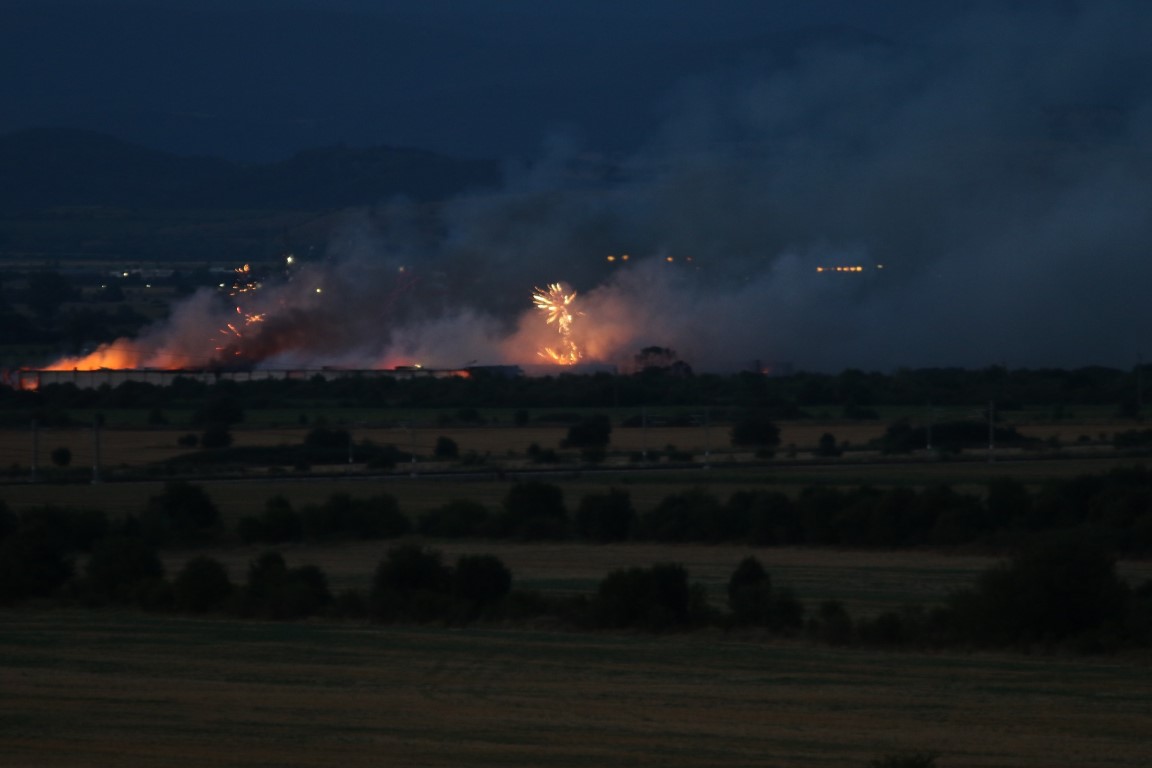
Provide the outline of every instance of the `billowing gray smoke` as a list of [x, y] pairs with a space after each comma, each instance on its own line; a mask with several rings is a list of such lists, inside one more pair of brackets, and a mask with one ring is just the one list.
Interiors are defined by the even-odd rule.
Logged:
[[[531, 289], [564, 280], [579, 292], [573, 335], [594, 358], [618, 363], [648, 345], [671, 347], [698, 369], [733, 367], [758, 358], [820, 369], [1003, 364], [1014, 366], [1130, 365], [1145, 355], [1149, 321], [1143, 302], [1152, 276], [1152, 27], [1152, 5], [1121, 0], [1089, 3], [1007, 4], [955, 14], [896, 39], [840, 30], [825, 31], [788, 51], [734, 46], [733, 60], [697, 77], [668, 99], [667, 120], [643, 149], [626, 158], [602, 158], [562, 140], [553, 141], [538, 162], [510, 170], [506, 188], [454, 200], [440, 211], [435, 227], [423, 226], [399, 203], [356, 217], [331, 249], [324, 334], [269, 359], [273, 362], [375, 364], [411, 359], [434, 365], [531, 360], [549, 332], [531, 310]], [[817, 272], [817, 266], [863, 265], [859, 273]]]

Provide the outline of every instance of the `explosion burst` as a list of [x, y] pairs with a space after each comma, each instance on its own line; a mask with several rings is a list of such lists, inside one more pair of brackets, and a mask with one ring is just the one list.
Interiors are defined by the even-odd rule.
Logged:
[[538, 352], [539, 356], [561, 365], [573, 365], [582, 358], [582, 352], [571, 336], [572, 326], [574, 316], [570, 308], [576, 296], [576, 292], [567, 293], [559, 282], [547, 285], [547, 289], [535, 288], [532, 298], [535, 306], [545, 314], [547, 324], [554, 324], [561, 338], [557, 348], [545, 347]]
[[[235, 312], [243, 320], [242, 324], [231, 322], [226, 323], [224, 328], [218, 329], [220, 333], [233, 338], [215, 348], [217, 352], [227, 354], [230, 350], [232, 355], [237, 356], [242, 354], [234, 339], [243, 339], [244, 335], [241, 329], [264, 321], [267, 313], [247, 312], [242, 305], [238, 304], [235, 308]], [[254, 293], [261, 287], [261, 283], [255, 279], [249, 264], [245, 264], [235, 269], [235, 278], [229, 295], [234, 298], [244, 294]]]

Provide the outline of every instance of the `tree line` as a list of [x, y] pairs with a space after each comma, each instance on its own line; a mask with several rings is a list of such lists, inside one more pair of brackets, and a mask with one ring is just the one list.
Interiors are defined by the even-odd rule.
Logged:
[[244, 409], [311, 407], [320, 402], [336, 407], [366, 407], [458, 409], [463, 419], [478, 417], [465, 409], [505, 409], [528, 412], [540, 409], [699, 406], [723, 409], [765, 408], [776, 418], [803, 418], [811, 409], [832, 410], [839, 418], [876, 419], [878, 407], [920, 405], [935, 407], [982, 406], [994, 401], [998, 411], [1010, 412], [1024, 405], [1049, 407], [1057, 419], [1068, 406], [1113, 406], [1119, 415], [1137, 417], [1144, 404], [1145, 365], [1128, 370], [1103, 367], [1068, 369], [949, 368], [901, 369], [888, 374], [850, 369], [837, 373], [800, 372], [771, 377], [758, 373], [694, 374], [684, 366], [656, 365], [628, 374], [595, 373], [532, 377], [507, 375], [507, 371], [474, 367], [467, 377], [351, 377], [327, 380], [322, 377], [242, 382], [223, 379], [213, 384], [178, 378], [170, 387], [131, 381], [116, 386], [82, 389], [70, 384], [51, 384], [31, 393], [0, 387], [0, 409], [131, 408], [196, 408], [207, 400], [229, 398]]
[[[169, 579], [156, 546], [146, 539], [141, 528], [104, 528], [95, 515], [37, 510], [17, 516], [5, 510], [0, 548], [0, 605], [10, 606], [37, 600], [92, 607], [115, 605], [147, 610], [290, 621], [314, 616], [388, 623], [440, 623], [458, 626], [486, 620], [513, 624], [545, 620], [574, 630], [687, 631], [713, 626], [729, 631], [751, 631], [833, 645], [857, 644], [896, 648], [1008, 648], [1099, 652], [1152, 645], [1152, 580], [1132, 589], [1117, 576], [1114, 559], [1101, 542], [1076, 533], [1034, 539], [1012, 559], [981, 574], [974, 586], [951, 593], [939, 606], [912, 605], [870, 617], [852, 617], [841, 601], [827, 600], [809, 609], [790, 588], [776, 584], [757, 557], [745, 557], [731, 571], [721, 601], [714, 601], [683, 565], [671, 562], [615, 570], [606, 575], [591, 594], [559, 595], [513, 588], [513, 574], [497, 556], [467, 553], [448, 566], [438, 550], [412, 541], [392, 545], [378, 563], [367, 589], [350, 589], [334, 594], [324, 571], [315, 565], [289, 566], [278, 550], [265, 551], [250, 562], [243, 583], [235, 583], [221, 562], [204, 554], [193, 556]], [[73, 565], [78, 554], [85, 554], [82, 571]]]

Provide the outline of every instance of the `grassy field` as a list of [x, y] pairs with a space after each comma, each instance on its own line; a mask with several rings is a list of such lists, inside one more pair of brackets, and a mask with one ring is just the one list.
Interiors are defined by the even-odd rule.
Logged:
[[[871, 758], [906, 750], [936, 750], [940, 766], [1146, 766], [1152, 763], [1152, 659], [1145, 655], [1098, 659], [947, 653], [893, 653], [836, 649], [713, 630], [671, 637], [547, 631], [542, 628], [396, 628], [324, 622], [285, 624], [32, 608], [0, 612], [0, 764], [19, 766], [462, 766], [862, 766]], [[431, 541], [449, 563], [463, 553], [495, 554], [513, 571], [516, 588], [588, 594], [611, 569], [678, 561], [718, 604], [731, 571], [748, 553], [761, 559], [778, 587], [790, 587], [810, 610], [827, 598], [841, 600], [855, 617], [914, 603], [930, 604], [973, 582], [995, 557], [925, 551], [857, 552], [728, 546]], [[951, 485], [977, 491], [993, 476], [1013, 476], [1029, 484], [1133, 463], [1122, 458], [1056, 455], [1028, 460], [883, 464], [788, 462], [755, 467], [738, 455], [709, 469], [607, 473], [566, 469], [546, 478], [561, 485], [571, 508], [584, 494], [622, 486], [642, 511], [678, 490], [701, 485], [723, 498], [737, 489], [762, 487], [793, 493], [808, 485]], [[343, 491], [357, 497], [391, 492], [411, 516], [461, 497], [498, 507], [516, 477], [428, 477], [437, 466], [422, 459], [415, 475], [370, 476], [338, 466], [329, 477], [256, 476], [197, 480], [217, 503], [229, 530], [279, 492], [299, 507]], [[0, 486], [0, 499], [19, 511], [47, 503], [101, 508], [113, 516], [140, 511], [163, 481], [66, 484], [13, 482]], [[566, 432], [561, 427], [380, 429], [355, 429], [355, 436], [427, 451], [441, 433], [456, 438], [463, 452], [521, 453], [533, 442], [554, 447]], [[335, 590], [367, 588], [374, 568], [394, 542], [281, 546], [289, 565], [320, 565]], [[104, 466], [139, 465], [175, 455], [181, 429], [107, 429], [101, 437]], [[626, 451], [667, 445], [700, 451], [727, 438], [721, 429], [614, 430], [613, 447]], [[44, 430], [38, 439], [43, 473], [49, 450], [67, 443], [79, 468], [92, 461], [90, 430]], [[803, 444], [830, 430], [840, 439], [865, 441], [877, 424], [788, 425], [784, 440]], [[239, 582], [262, 548], [233, 545], [210, 550]], [[303, 428], [246, 428], [234, 432], [241, 445], [301, 441]], [[15, 430], [0, 443], [0, 463], [28, 465], [31, 431]], [[1119, 571], [1131, 583], [1152, 579], [1152, 562], [1124, 562]], [[169, 575], [197, 552], [165, 553]]]
[[0, 616], [0, 752], [7, 766], [175, 767], [186, 766], [617, 766], [860, 766], [878, 756], [909, 750], [936, 750], [940, 767], [1145, 767], [1152, 758], [1148, 737], [1152, 708], [1152, 666], [1147, 661], [958, 654], [913, 655], [840, 650], [714, 634], [658, 637], [495, 629], [389, 628], [347, 624], [277, 624], [53, 611], [10, 613]]

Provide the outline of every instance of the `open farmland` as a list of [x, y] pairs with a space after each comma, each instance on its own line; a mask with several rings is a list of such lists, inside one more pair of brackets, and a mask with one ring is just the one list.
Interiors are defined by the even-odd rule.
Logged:
[[[1152, 661], [1145, 650], [1106, 658], [842, 649], [750, 631], [726, 634], [714, 628], [666, 636], [554, 630], [550, 618], [520, 626], [398, 627], [321, 620], [291, 624], [28, 606], [0, 613], [0, 752], [12, 765], [57, 766], [474, 765], [863, 766], [872, 758], [904, 751], [937, 751], [939, 766], [1146, 766], [1152, 758], [1146, 735], [1152, 724]], [[930, 550], [862, 551], [732, 545], [432, 540], [448, 564], [463, 554], [493, 554], [511, 569], [515, 588], [558, 594], [590, 594], [613, 569], [679, 562], [719, 607], [732, 569], [748, 554], [760, 559], [777, 587], [791, 589], [811, 613], [824, 600], [839, 600], [854, 617], [868, 617], [912, 603], [932, 604], [973, 582], [998, 556]], [[738, 489], [769, 488], [793, 495], [810, 485], [923, 487], [937, 482], [978, 491], [993, 477], [1011, 476], [1033, 488], [1048, 480], [1104, 471], [1131, 460], [1056, 453], [1017, 461], [932, 461], [916, 456], [893, 464], [851, 460], [754, 462], [747, 456], [703, 467], [636, 469], [621, 461], [616, 472], [558, 464], [542, 477], [561, 486], [570, 511], [585, 494], [624, 487], [638, 510], [648, 510], [669, 494], [700, 486], [722, 499]], [[240, 546], [233, 534], [240, 517], [258, 513], [272, 495], [283, 494], [295, 505], [319, 504], [333, 494], [392, 494], [411, 518], [460, 497], [499, 507], [518, 474], [434, 475], [442, 467], [422, 457], [415, 467], [369, 475], [362, 466], [320, 468], [326, 475], [250, 472], [246, 476], [193, 478], [219, 506], [227, 536], [209, 549], [162, 552], [169, 576], [197, 553], [215, 557], [238, 583], [266, 545]], [[165, 480], [35, 483], [14, 477], [0, 488], [0, 498], [18, 513], [46, 504], [103, 509], [113, 518], [139, 513]], [[531, 442], [555, 446], [566, 432], [560, 427], [427, 427], [354, 430], [357, 437], [428, 450], [439, 434], [453, 437], [462, 449], [501, 455], [523, 453]], [[319, 565], [333, 590], [364, 589], [393, 541], [310, 542], [277, 546], [290, 566]], [[143, 466], [181, 451], [174, 442], [184, 429], [105, 429], [101, 435], [104, 466]], [[43, 429], [39, 435], [42, 479], [51, 475], [47, 452], [69, 437], [77, 472], [92, 459], [92, 430]], [[726, 436], [718, 427], [648, 429], [648, 438], [692, 449]], [[305, 428], [236, 428], [237, 444], [299, 443]], [[13, 430], [2, 447], [7, 464], [26, 462], [32, 444], [29, 430]], [[1131, 584], [1152, 579], [1152, 562], [1124, 561], [1118, 571]], [[848, 433], [837, 424], [808, 425], [793, 434]], [[612, 444], [634, 439], [646, 431], [617, 429]]]
[[911, 750], [939, 752], [939, 766], [1141, 767], [1148, 765], [1152, 666], [1132, 661], [954, 654], [916, 655], [833, 650], [796, 644], [750, 642], [718, 634], [660, 637], [491, 629], [385, 628], [335, 624], [272, 624], [91, 613], [7, 613], [3, 619], [3, 698], [0, 702], [0, 750], [10, 765], [143, 767], [148, 766], [541, 766], [662, 765], [667, 766], [861, 766], [876, 756]]

